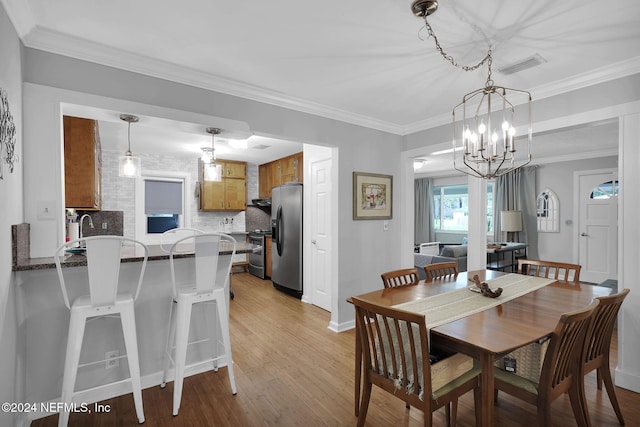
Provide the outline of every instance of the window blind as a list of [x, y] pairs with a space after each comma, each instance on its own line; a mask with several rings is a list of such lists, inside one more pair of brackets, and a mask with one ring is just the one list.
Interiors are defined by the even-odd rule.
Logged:
[[181, 181], [170, 181], [145, 179], [145, 214], [182, 214], [183, 198], [182, 192], [183, 184]]

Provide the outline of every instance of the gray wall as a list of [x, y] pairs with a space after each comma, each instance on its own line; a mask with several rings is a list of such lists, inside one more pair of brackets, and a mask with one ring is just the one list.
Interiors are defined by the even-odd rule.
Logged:
[[[4, 179], [0, 180], [0, 217], [2, 225], [0, 229], [0, 288], [0, 359], [0, 402], [21, 402], [24, 378], [20, 373], [16, 349], [20, 338], [17, 321], [17, 302], [12, 270], [11, 235], [11, 225], [22, 222], [23, 203], [22, 122], [22, 45], [3, 7], [0, 6], [0, 87], [7, 92], [10, 110], [16, 127], [16, 153], [19, 157], [19, 161], [15, 166], [12, 174], [4, 160], [0, 159]], [[0, 425], [5, 426], [13, 425], [15, 419], [13, 414], [0, 411]]]
[[[338, 181], [333, 183], [334, 191], [338, 191], [338, 224], [339, 236], [335, 246], [338, 252], [338, 282], [332, 296], [336, 309], [332, 311], [332, 323], [339, 324], [352, 321], [354, 315], [352, 306], [345, 301], [349, 296], [378, 289], [380, 272], [396, 268], [400, 261], [400, 234], [400, 220], [394, 219], [389, 222], [390, 232], [383, 232], [382, 221], [352, 221], [352, 171], [398, 175], [400, 160], [401, 137], [383, 132], [334, 120], [163, 80], [27, 48], [25, 52], [25, 82], [43, 86], [85, 93], [243, 121], [250, 124], [253, 133], [311, 144], [338, 148], [338, 157], [333, 165], [338, 171]], [[51, 180], [51, 190], [55, 190], [55, 180], [59, 180], [55, 170], [39, 172], [42, 178], [25, 180], [24, 192], [29, 198], [24, 204], [33, 204], [44, 190], [40, 187], [42, 180]], [[43, 163], [42, 147], [57, 146], [59, 136], [54, 133], [40, 138], [26, 138], [25, 144], [34, 144], [28, 162], [37, 165]], [[25, 126], [41, 127], [43, 118], [39, 115], [25, 115]], [[394, 198], [394, 218], [401, 209], [398, 198]], [[399, 183], [393, 188], [397, 195]]]
[[548, 188], [557, 194], [560, 204], [560, 231], [556, 233], [538, 233], [538, 247], [540, 259], [551, 260], [562, 262], [575, 262], [578, 254], [573, 254], [573, 245], [576, 234], [573, 224], [566, 223], [574, 220], [573, 200], [575, 190], [573, 179], [574, 172], [579, 171], [609, 168], [617, 168], [617, 157], [605, 157], [601, 158], [554, 163], [538, 166], [536, 189], [536, 195]]

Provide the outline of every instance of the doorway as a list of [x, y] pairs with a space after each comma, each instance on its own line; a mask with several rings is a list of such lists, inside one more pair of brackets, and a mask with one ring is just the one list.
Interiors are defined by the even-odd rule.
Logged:
[[578, 263], [582, 266], [581, 275], [581, 281], [596, 283], [601, 283], [608, 279], [617, 279], [617, 251], [618, 175], [616, 169], [606, 169], [602, 170], [584, 171], [574, 172], [574, 184], [578, 191], [576, 193], [578, 211], [574, 213], [577, 225], [577, 245]]

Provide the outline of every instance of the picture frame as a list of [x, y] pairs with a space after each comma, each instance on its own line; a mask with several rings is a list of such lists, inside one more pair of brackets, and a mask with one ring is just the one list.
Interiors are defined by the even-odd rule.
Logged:
[[392, 219], [393, 176], [378, 174], [359, 172], [353, 172], [353, 220], [369, 220]]

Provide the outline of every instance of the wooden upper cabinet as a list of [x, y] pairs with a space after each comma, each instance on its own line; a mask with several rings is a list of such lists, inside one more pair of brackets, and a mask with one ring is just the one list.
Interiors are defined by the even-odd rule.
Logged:
[[98, 126], [98, 121], [68, 116], [63, 116], [64, 143], [65, 194], [65, 207], [86, 210], [101, 210], [101, 150]]
[[241, 162], [226, 160], [216, 160], [222, 167], [222, 180], [218, 182], [204, 181], [203, 170], [201, 173], [200, 210], [207, 211], [241, 211], [246, 209], [246, 162]]
[[267, 198], [271, 197], [271, 191], [273, 187], [290, 182], [303, 182], [304, 171], [303, 166], [303, 151], [292, 155], [288, 156], [259, 166], [259, 197], [263, 198]]
[[224, 161], [222, 162], [223, 170], [223, 176], [226, 178], [239, 178], [246, 179], [246, 170], [247, 164], [244, 162]]

